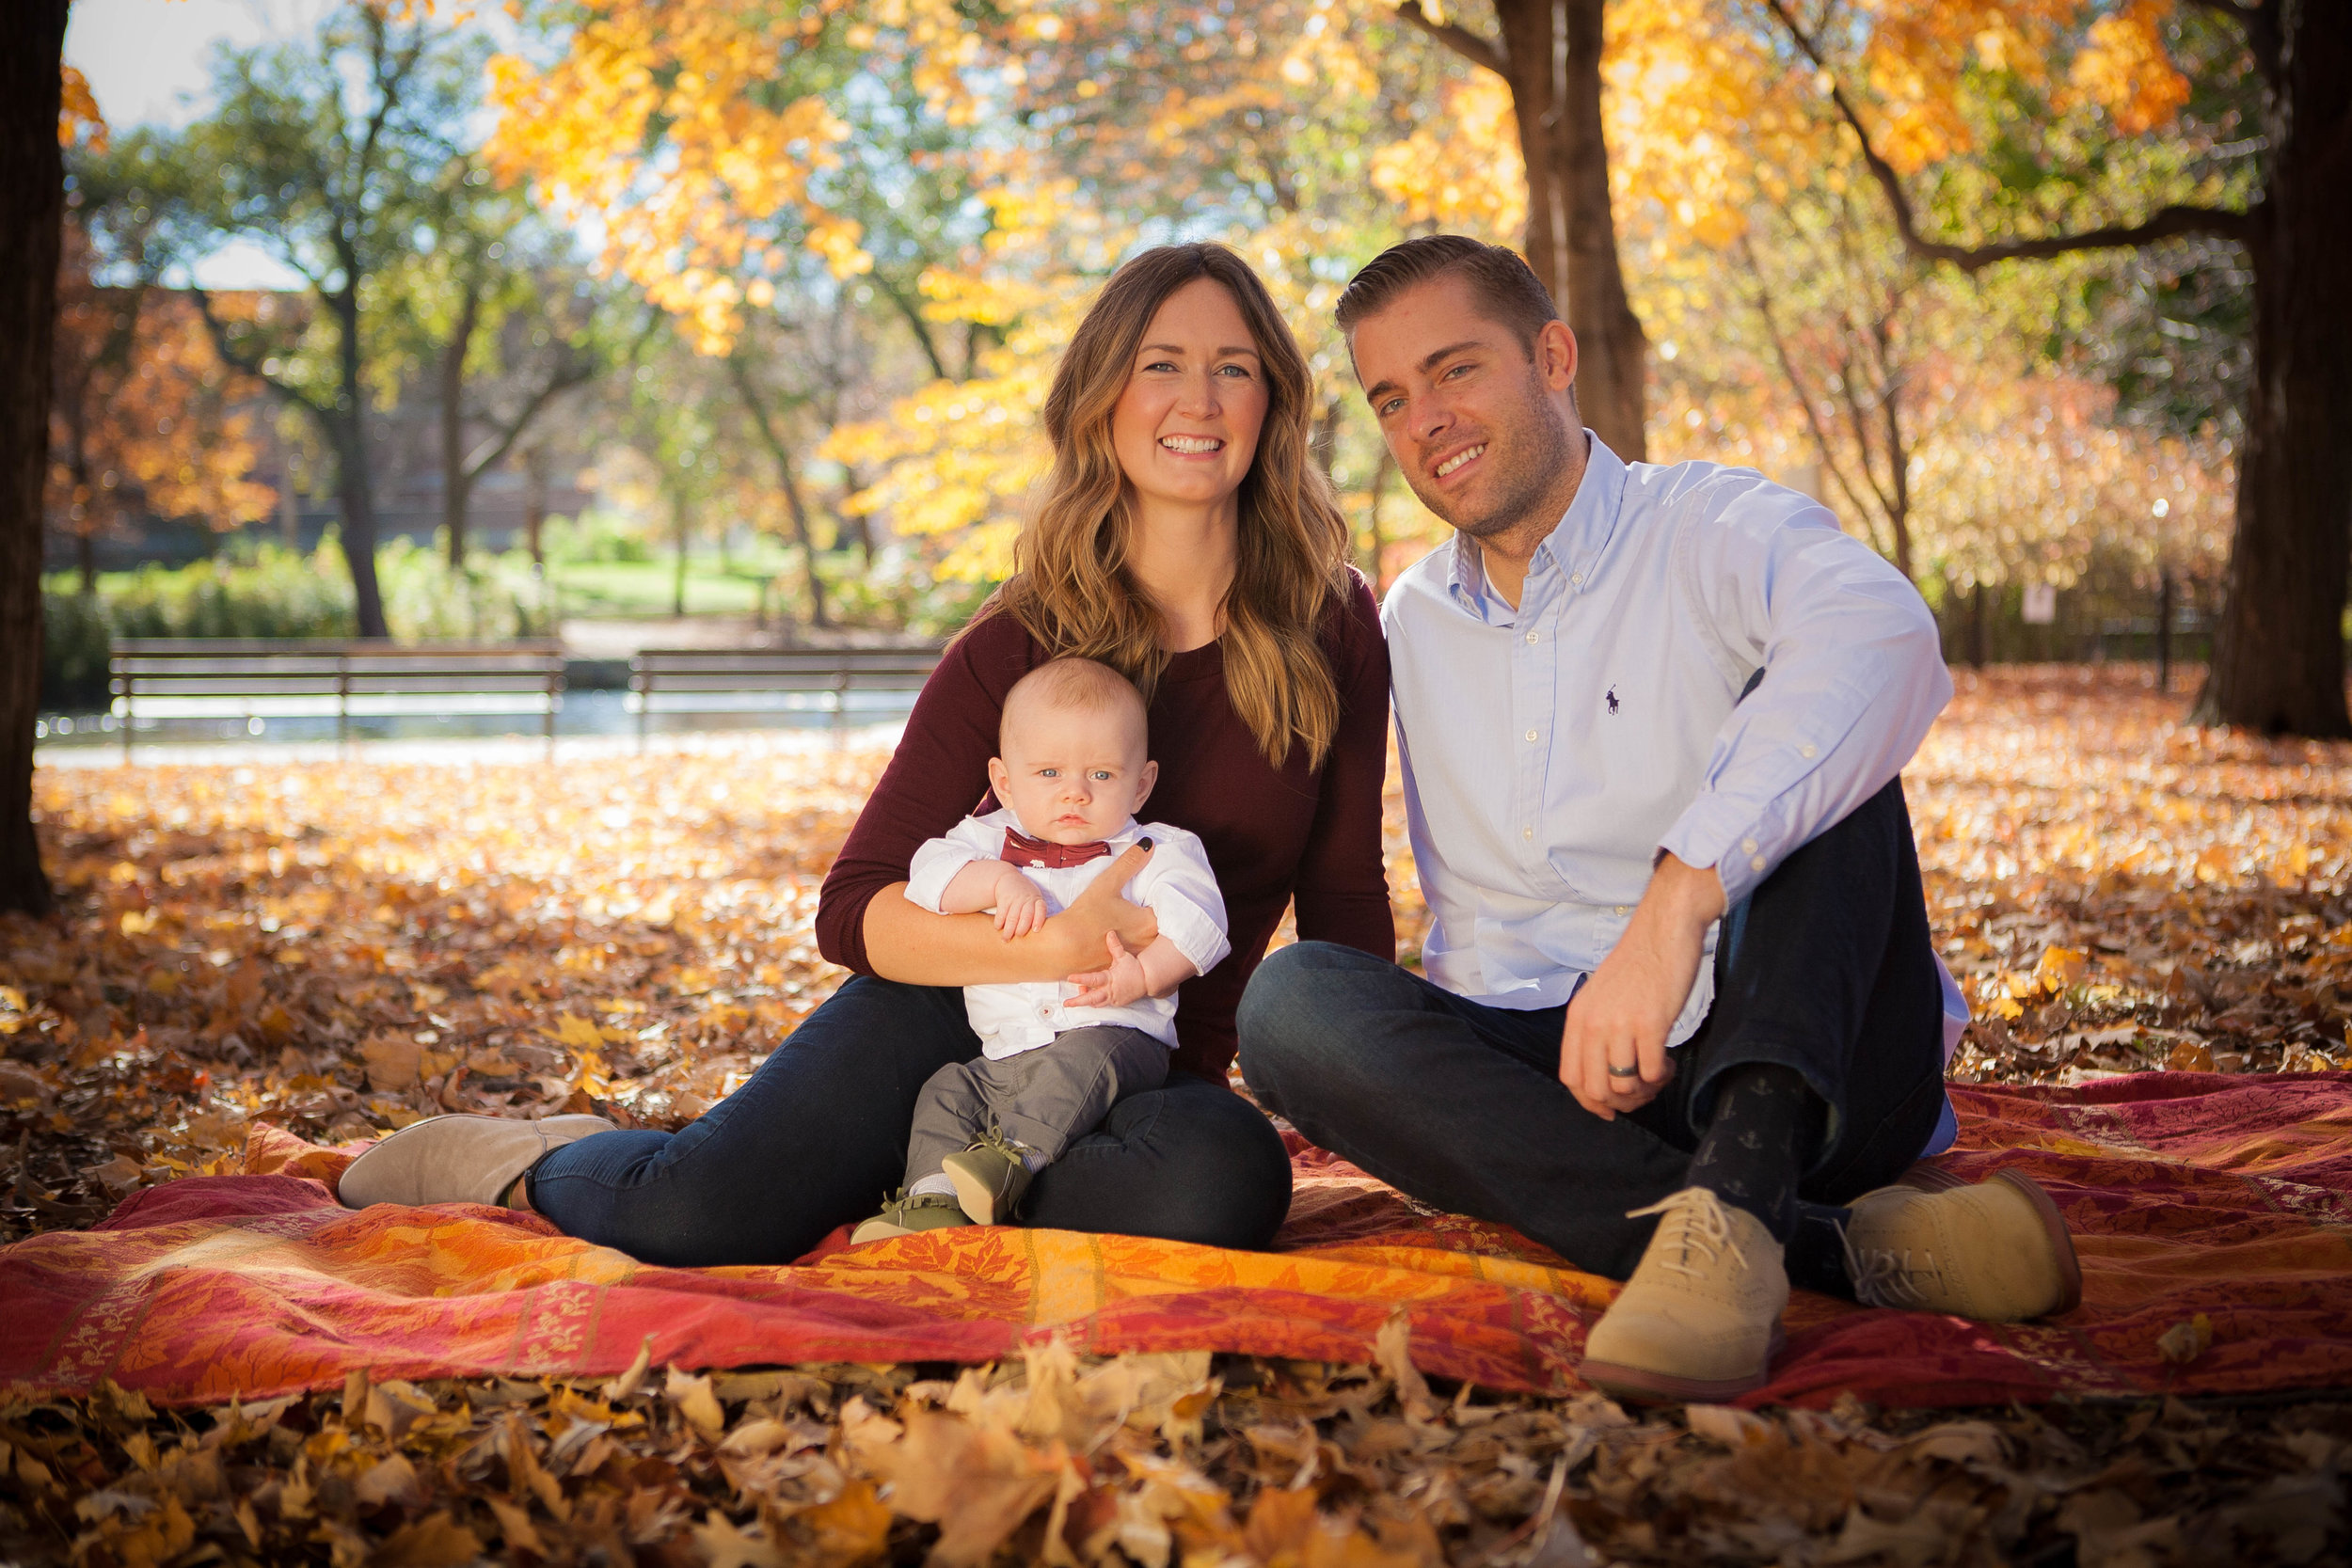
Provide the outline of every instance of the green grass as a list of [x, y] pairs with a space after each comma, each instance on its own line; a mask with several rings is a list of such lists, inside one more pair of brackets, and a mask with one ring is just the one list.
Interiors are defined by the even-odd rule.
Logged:
[[[566, 616], [665, 616], [673, 613], [675, 572], [673, 561], [640, 562], [578, 562], [552, 564], [549, 570], [560, 595], [561, 610]], [[758, 608], [760, 584], [764, 578], [783, 573], [790, 584], [799, 568], [782, 562], [735, 561], [723, 572], [716, 558], [689, 556], [684, 607], [688, 614], [751, 614]], [[771, 589], [769, 609], [774, 611], [779, 591]]]

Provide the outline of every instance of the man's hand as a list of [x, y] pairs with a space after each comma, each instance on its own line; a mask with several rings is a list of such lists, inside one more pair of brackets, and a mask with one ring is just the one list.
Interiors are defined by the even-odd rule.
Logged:
[[1056, 966], [1063, 975], [1102, 964], [1105, 937], [1114, 934], [1129, 952], [1141, 952], [1159, 935], [1156, 916], [1149, 908], [1127, 901], [1121, 892], [1147, 864], [1152, 851], [1149, 840], [1139, 840], [1116, 858], [1061, 912], [1047, 919], [1041, 933], [1055, 941], [1059, 956]]
[[1670, 853], [1662, 855], [1623, 938], [1572, 999], [1565, 1021], [1559, 1076], [1581, 1106], [1605, 1120], [1647, 1104], [1674, 1076], [1665, 1040], [1695, 981], [1708, 927], [1724, 911], [1724, 897], [1720, 879], [1712, 868], [1693, 868]]
[[1044, 894], [1029, 879], [1008, 863], [999, 874], [993, 892], [994, 924], [1000, 938], [1009, 940], [1027, 935], [1042, 927], [1048, 916]]
[[1138, 957], [1124, 947], [1115, 932], [1105, 937], [1109, 961], [1103, 969], [1070, 974], [1067, 982], [1081, 989], [1066, 1000], [1065, 1006], [1076, 1007], [1124, 1007], [1134, 1004], [1150, 992], [1148, 977]]

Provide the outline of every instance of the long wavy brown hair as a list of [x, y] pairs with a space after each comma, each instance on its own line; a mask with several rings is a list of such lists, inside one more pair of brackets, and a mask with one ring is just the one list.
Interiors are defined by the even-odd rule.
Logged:
[[1094, 658], [1126, 674], [1150, 700], [1165, 663], [1162, 616], [1127, 568], [1136, 502], [1115, 452], [1110, 423], [1144, 333], [1165, 299], [1198, 277], [1214, 278], [1233, 297], [1252, 335], [1271, 393], [1254, 460], [1240, 488], [1237, 567], [1220, 612], [1228, 698], [1272, 764], [1281, 766], [1294, 740], [1305, 745], [1311, 768], [1322, 766], [1341, 720], [1338, 688], [1316, 639], [1320, 623], [1344, 600], [1348, 531], [1325, 475], [1310, 455], [1311, 371], [1263, 283], [1238, 254], [1217, 244], [1186, 244], [1146, 250], [1117, 270], [1075, 332], [1059, 363], [1043, 411], [1054, 459], [1041, 504], [1015, 544], [1015, 571], [987, 609], [1012, 613], [1050, 654]]

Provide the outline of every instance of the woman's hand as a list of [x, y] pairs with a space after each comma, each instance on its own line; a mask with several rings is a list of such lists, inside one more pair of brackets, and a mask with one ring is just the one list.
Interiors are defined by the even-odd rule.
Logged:
[[1068, 958], [1057, 965], [1058, 974], [1065, 975], [1101, 966], [1106, 938], [1114, 938], [1131, 954], [1149, 946], [1158, 937], [1157, 918], [1149, 908], [1130, 903], [1121, 892], [1148, 863], [1152, 849], [1149, 839], [1142, 839], [1120, 854], [1064, 911], [1046, 920], [1042, 932]]
[[1065, 1006], [1075, 1007], [1122, 1007], [1131, 1006], [1148, 993], [1150, 987], [1143, 966], [1136, 955], [1125, 948], [1115, 931], [1104, 938], [1110, 960], [1104, 968], [1070, 975], [1067, 983], [1081, 988], [1078, 993], [1066, 998]]

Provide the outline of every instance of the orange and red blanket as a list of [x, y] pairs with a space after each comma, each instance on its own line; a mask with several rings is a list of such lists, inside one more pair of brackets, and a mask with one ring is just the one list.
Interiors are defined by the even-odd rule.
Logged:
[[[1262, 1255], [1127, 1238], [1001, 1227], [939, 1231], [856, 1248], [833, 1243], [791, 1266], [686, 1270], [653, 1267], [559, 1234], [539, 1218], [474, 1206], [344, 1211], [330, 1191], [351, 1151], [323, 1149], [264, 1126], [255, 1131], [245, 1176], [183, 1180], [142, 1191], [92, 1231], [42, 1234], [0, 1250], [0, 1381], [19, 1390], [86, 1391], [106, 1379], [163, 1400], [215, 1402], [335, 1386], [357, 1367], [379, 1376], [608, 1375], [626, 1369], [649, 1335], [654, 1361], [700, 1368], [808, 1361], [981, 1361], [1057, 1333], [1087, 1353], [1197, 1349], [1363, 1362], [1389, 1316], [1409, 1314], [1413, 1359], [1426, 1371], [1515, 1391], [1573, 1390], [1584, 1332], [1616, 1290], [1504, 1228], [1430, 1212], [1322, 1150], [1295, 1148], [1296, 1197], [1276, 1250]], [[2116, 1078], [2068, 1090], [1956, 1088], [1962, 1144], [1938, 1163], [1971, 1180], [2014, 1164], [2051, 1189], [2076, 1234], [2087, 1283], [2082, 1307], [2050, 1323], [2002, 1327], [1798, 1296], [1772, 1383], [1745, 1402], [1826, 1403], [1843, 1390], [1892, 1406], [2352, 1386], [2352, 1076], [2335, 1073], [2257, 1077], [2160, 1073]]]

